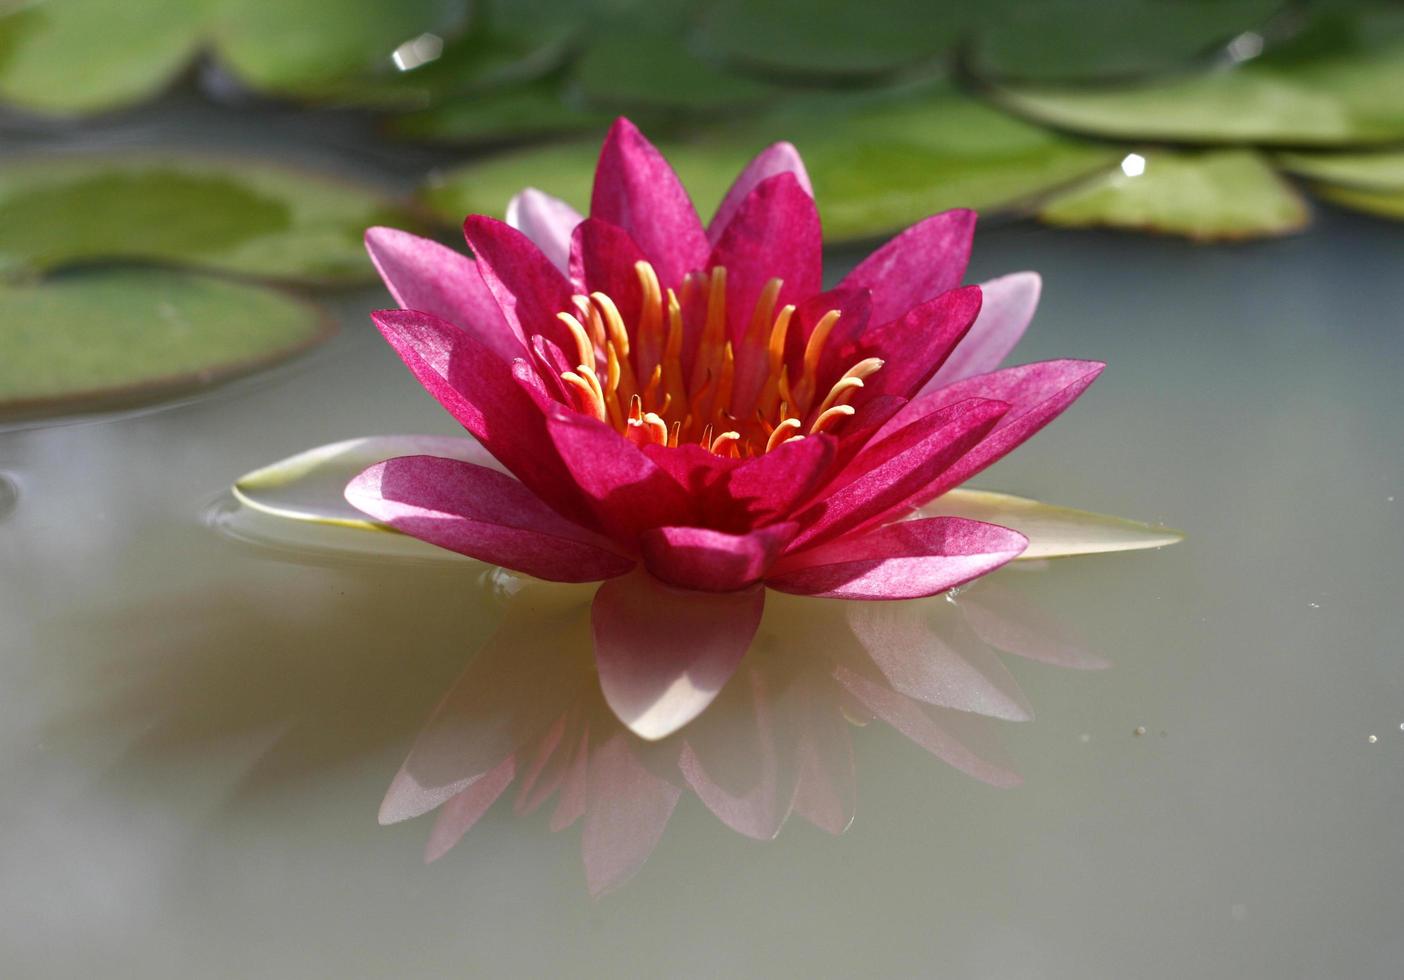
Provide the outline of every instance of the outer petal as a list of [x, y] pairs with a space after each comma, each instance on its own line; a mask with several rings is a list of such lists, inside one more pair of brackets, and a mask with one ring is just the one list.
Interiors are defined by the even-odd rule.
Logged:
[[590, 213], [627, 231], [651, 260], [664, 286], [679, 284], [686, 273], [701, 267], [710, 249], [698, 215], [681, 182], [661, 154], [628, 119], [618, 118], [604, 141], [595, 177]]
[[345, 497], [357, 508], [401, 532], [477, 559], [552, 581], [571, 582], [597, 581], [626, 573], [635, 563], [613, 550], [605, 539], [560, 517], [518, 481], [499, 472], [457, 460], [428, 456], [399, 457], [371, 466], [348, 484]]
[[931, 484], [985, 436], [1009, 407], [1001, 402], [972, 399], [933, 413], [860, 453], [849, 468], [850, 474], [799, 520], [804, 529], [790, 548], [796, 551], [862, 528], [901, 504], [921, 488]]
[[[592, 520], [575, 489], [573, 479], [555, 452], [546, 432], [541, 406], [504, 361], [468, 333], [430, 315], [414, 311], [376, 311], [371, 318], [420, 383], [461, 424], [481, 441], [486, 449], [530, 489], [560, 513], [579, 522]], [[530, 372], [524, 362], [518, 360], [517, 367]]]
[[779, 277], [783, 282], [777, 304], [799, 303], [822, 289], [822, 234], [818, 212], [811, 194], [802, 188], [794, 174], [787, 172], [763, 180], [745, 197], [706, 261], [708, 268], [720, 266], [727, 270], [727, 306], [730, 335], [734, 342], [747, 330], [760, 292], [770, 279]]
[[539, 333], [567, 350], [573, 349], [573, 342], [568, 332], [556, 318], [559, 312], [570, 310], [573, 291], [566, 277], [528, 237], [506, 224], [486, 216], [471, 215], [464, 222], [465, 238], [476, 256], [482, 277], [510, 327], [526, 339]]
[[937, 594], [992, 571], [1016, 557], [1028, 543], [1021, 534], [998, 526], [956, 518], [936, 518], [892, 524], [860, 535], [845, 537], [781, 560], [767, 577], [767, 585], [781, 591], [843, 599], [908, 599]]
[[641, 537], [644, 564], [655, 577], [678, 587], [709, 592], [729, 592], [748, 587], [762, 578], [799, 528], [793, 523], [782, 523], [744, 534], [734, 534], [698, 527], [660, 527], [645, 531]]
[[506, 211], [506, 223], [525, 234], [562, 273], [567, 272], [571, 237], [572, 232], [582, 219], [581, 215], [565, 201], [528, 186], [509, 201]]
[[605, 583], [596, 594], [592, 608], [592, 624], [599, 677], [605, 699], [617, 716], [638, 735], [651, 740], [665, 737], [695, 718], [716, 696], [747, 651], [760, 622], [764, 604], [764, 589], [760, 584], [739, 592], [709, 593], [677, 589], [659, 582], [641, 569], [634, 574]]
[[903, 231], [874, 252], [847, 275], [840, 286], [870, 289], [874, 300], [873, 321], [880, 323], [897, 318], [909, 309], [960, 284], [968, 263], [976, 219], [975, 211], [956, 209], [931, 216]]
[[762, 181], [782, 173], [792, 173], [800, 187], [812, 197], [812, 185], [798, 151], [791, 143], [782, 141], [766, 147], [745, 167], [735, 180], [717, 209], [707, 229], [709, 240], [715, 245], [747, 196]]
[[965, 378], [996, 370], [1016, 345], [1034, 316], [1041, 292], [1041, 278], [1037, 272], [1026, 271], [1009, 274], [982, 284], [983, 304], [974, 325], [929, 382], [924, 390], [931, 391]]
[[565, 466], [569, 469], [600, 524], [609, 534], [631, 551], [636, 547], [639, 533], [645, 529], [667, 525], [692, 523], [692, 502], [681, 486], [647, 456], [608, 426], [595, 419], [554, 404], [548, 408], [547, 428]]
[[503, 358], [519, 357], [523, 349], [522, 337], [511, 330], [473, 260], [436, 242], [393, 228], [372, 227], [364, 234], [367, 251], [394, 299], [402, 308], [423, 311], [472, 332], [481, 342]]
[[511, 755], [499, 765], [468, 786], [443, 805], [432, 828], [425, 852], [425, 862], [432, 862], [445, 855], [486, 812], [511, 783], [515, 774], [515, 758]]
[[859, 341], [858, 350], [848, 359], [850, 363], [865, 357], [875, 356], [884, 359], [884, 367], [868, 380], [860, 398], [852, 402], [856, 405], [882, 394], [912, 398], [966, 337], [982, 308], [982, 291], [980, 287], [971, 286], [952, 289], [909, 310], [899, 318], [869, 329]]

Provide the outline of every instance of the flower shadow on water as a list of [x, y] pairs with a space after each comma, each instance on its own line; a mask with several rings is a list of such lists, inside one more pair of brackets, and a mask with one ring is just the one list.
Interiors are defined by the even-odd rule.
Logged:
[[657, 846], [682, 795], [693, 793], [725, 826], [752, 839], [772, 840], [792, 816], [840, 835], [854, 820], [858, 790], [851, 730], [878, 720], [961, 772], [997, 787], [1015, 786], [1020, 780], [998, 744], [998, 721], [1028, 721], [1032, 712], [995, 649], [1066, 667], [1092, 668], [1108, 666], [999, 582], [979, 584], [960, 596], [891, 604], [781, 598], [769, 605], [751, 652], [711, 706], [680, 732], [655, 742], [636, 737], [607, 707], [592, 667], [588, 589], [512, 580], [505, 617], [434, 711], [384, 798], [380, 821], [393, 823], [437, 810], [426, 848], [426, 860], [441, 858], [501, 798], [521, 816], [545, 809], [553, 832], [581, 823], [582, 853], [589, 891], [597, 896], [628, 882]]

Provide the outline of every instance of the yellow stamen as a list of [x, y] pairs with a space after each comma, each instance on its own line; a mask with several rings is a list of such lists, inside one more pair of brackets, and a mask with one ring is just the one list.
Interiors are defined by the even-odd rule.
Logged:
[[801, 420], [790, 417], [781, 420], [770, 434], [766, 446], [766, 452], [771, 451], [787, 440], [790, 434], [798, 431], [802, 426]]
[[826, 409], [816, 418], [809, 431], [811, 435], [821, 432], [832, 423], [844, 417], [850, 417], [856, 414], [856, 410], [853, 406], [845, 404], [839, 404]]

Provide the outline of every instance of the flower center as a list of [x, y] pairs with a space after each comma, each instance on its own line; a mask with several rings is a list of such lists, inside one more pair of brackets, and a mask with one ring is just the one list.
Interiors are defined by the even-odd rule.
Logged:
[[[805, 343], [801, 367], [792, 374], [785, 357], [786, 339], [796, 307], [789, 305], [775, 309], [782, 281], [772, 278], [761, 291], [745, 333], [735, 345], [727, 336], [726, 268], [688, 274], [681, 286], [681, 297], [672, 289], [662, 290], [652, 265], [641, 260], [635, 266], [643, 295], [637, 324], [625, 324], [614, 301], [603, 292], [573, 296], [574, 311], [557, 313], [574, 338], [578, 365], [560, 375], [577, 410], [607, 423], [635, 443], [675, 446], [695, 443], [720, 456], [751, 457], [836, 426], [857, 412], [849, 402], [884, 362], [876, 357], [859, 360], [820, 396], [818, 371], [828, 338], [841, 314], [836, 308], [821, 317]], [[696, 352], [690, 371], [684, 372], [683, 346], [689, 336], [696, 336]], [[683, 310], [705, 311], [690, 331]]]

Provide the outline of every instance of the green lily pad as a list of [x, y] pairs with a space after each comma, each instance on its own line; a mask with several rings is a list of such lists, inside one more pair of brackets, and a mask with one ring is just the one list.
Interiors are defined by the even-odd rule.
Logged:
[[1324, 185], [1319, 185], [1314, 188], [1317, 194], [1327, 201], [1342, 207], [1382, 217], [1398, 220], [1404, 220], [1404, 190], [1386, 191], [1372, 191], [1353, 188]]
[[1278, 175], [1259, 154], [1248, 150], [1224, 150], [1192, 153], [1154, 150], [1127, 156], [1122, 168], [1092, 179], [1050, 199], [1042, 206], [1038, 217], [1051, 224], [1074, 227], [1101, 226], [1176, 234], [1203, 241], [1248, 238], [1286, 234], [1301, 228], [1309, 221], [1309, 208], [1295, 189]]
[[224, 381], [291, 357], [329, 336], [334, 324], [313, 306], [275, 290], [171, 270], [121, 269], [80, 273], [39, 283], [0, 284], [0, 417], [60, 414], [155, 401]]
[[857, 78], [879, 76], [943, 54], [961, 37], [970, 20], [969, 5], [952, 2], [933, 3], [928, 0], [868, 0], [862, 4], [840, 0], [715, 0], [704, 7], [698, 31], [698, 44], [704, 51], [756, 71], [781, 76]]
[[1223, 48], [1226, 43], [1261, 26], [1284, 8], [1284, 0], [1215, 0], [1211, 2], [1176, 2], [1172, 0], [1043, 0], [1039, 2], [991, 3], [976, 35], [968, 61], [971, 68], [980, 75], [1008, 80], [1051, 82], [1098, 80], [1142, 76], [1178, 69]]
[[563, 91], [559, 80], [547, 79], [516, 87], [447, 101], [422, 110], [402, 114], [390, 122], [390, 129], [396, 136], [433, 142], [484, 143], [601, 129], [612, 120], [613, 112], [581, 107]]
[[612, 32], [590, 44], [576, 68], [576, 79], [585, 98], [594, 105], [624, 108], [655, 107], [695, 111], [757, 104], [777, 94], [774, 86], [723, 70], [697, 57], [676, 32]]
[[1159, 548], [1179, 542], [1185, 537], [1181, 532], [1136, 521], [1043, 503], [1036, 500], [1003, 493], [962, 488], [951, 491], [920, 509], [921, 516], [957, 516], [1001, 525], [1022, 532], [1029, 540], [1029, 546], [1019, 557], [1026, 560]]
[[1404, 191], [1404, 151], [1378, 151], [1355, 153], [1280, 153], [1275, 156], [1276, 163], [1288, 172], [1323, 183], [1367, 191]]
[[[928, 214], [959, 205], [991, 210], [1010, 207], [1111, 164], [1122, 154], [1109, 148], [1066, 138], [1011, 118], [940, 84], [897, 94], [810, 97], [734, 125], [695, 128], [684, 137], [659, 142], [705, 216], [711, 213], [736, 174], [755, 152], [774, 140], [789, 139], [798, 146], [813, 181], [828, 238], [833, 241], [865, 239], [896, 230]], [[427, 206], [446, 220], [457, 221], [466, 213], [501, 214], [507, 200], [524, 186], [534, 186], [558, 195], [582, 210], [588, 203], [599, 142], [594, 140], [551, 145], [497, 156], [434, 177], [422, 193]]]
[[266, 164], [172, 155], [20, 158], [0, 163], [0, 275], [102, 259], [134, 259], [182, 264], [262, 278], [321, 283], [350, 283], [374, 278], [360, 241], [365, 228], [376, 223], [414, 224], [413, 219], [375, 191], [330, 177]]
[[390, 54], [401, 43], [424, 33], [453, 38], [467, 25], [468, 0], [409, 0], [358, 4], [351, 15], [339, 0], [143, 0], [131, 4], [103, 0], [52, 0], [26, 5], [0, 18], [0, 98], [30, 110], [58, 114], [85, 113], [116, 108], [143, 100], [163, 90], [204, 48], [213, 48], [218, 59], [249, 84], [266, 91], [288, 94], [324, 89], [330, 82], [380, 65], [391, 71]]
[[1335, 10], [1285, 47], [1230, 68], [1157, 84], [1124, 88], [1086, 88], [1008, 87], [994, 91], [997, 102], [1035, 121], [1076, 132], [1114, 138], [1203, 143], [1247, 143], [1331, 146], [1390, 142], [1404, 139], [1404, 62], [1404, 13], [1397, 8], [1370, 6], [1348, 14]]

